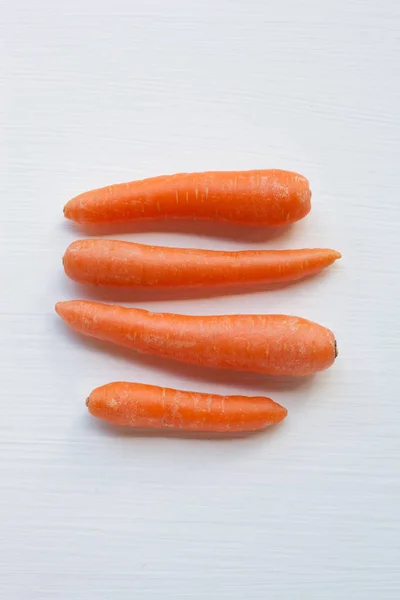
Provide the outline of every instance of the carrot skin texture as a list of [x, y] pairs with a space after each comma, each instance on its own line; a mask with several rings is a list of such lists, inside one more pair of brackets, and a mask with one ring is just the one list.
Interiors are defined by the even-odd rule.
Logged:
[[251, 226], [277, 226], [292, 223], [306, 216], [311, 209], [311, 193], [307, 179], [294, 171], [274, 170], [228, 171], [167, 175], [105, 187], [83, 193], [70, 200], [64, 207], [65, 217], [81, 224], [89, 223], [100, 224], [158, 219], [195, 219], [228, 222]]
[[72, 328], [80, 333], [146, 353], [202, 366], [263, 373], [272, 375], [295, 376], [304, 376], [326, 369], [333, 363], [336, 356], [336, 343], [333, 333], [325, 327], [298, 317], [279, 315], [188, 316], [165, 313], [151, 313], [142, 309], [128, 308], [81, 300], [56, 303], [56, 311]]
[[228, 252], [222, 251], [162, 247], [105, 239], [87, 239], [73, 242], [66, 250], [63, 261], [66, 274], [75, 281], [88, 284], [124, 287], [151, 288], [244, 285], [293, 281], [313, 274], [329, 266], [341, 256], [337, 251], [328, 249], [272, 250]]
[[149, 385], [123, 382], [115, 382], [96, 388], [90, 395], [86, 402], [90, 413], [94, 416], [108, 421], [114, 424], [140, 428], [175, 429], [187, 431], [233, 433], [259, 430], [282, 421], [287, 416], [287, 410], [267, 397], [225, 396], [176, 390]]

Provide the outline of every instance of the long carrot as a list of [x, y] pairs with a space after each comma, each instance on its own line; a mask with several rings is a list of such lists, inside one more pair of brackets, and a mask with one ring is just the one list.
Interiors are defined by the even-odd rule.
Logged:
[[267, 397], [225, 396], [176, 390], [149, 385], [121, 382], [115, 382], [97, 388], [89, 396], [86, 403], [91, 414], [115, 424], [141, 428], [162, 428], [206, 432], [225, 432], [229, 433], [259, 430], [279, 422], [287, 416], [287, 410]]
[[296, 317], [281, 315], [190, 316], [147, 312], [141, 309], [126, 308], [87, 301], [78, 300], [57, 303], [56, 311], [72, 328], [81, 333], [133, 349], [137, 351], [175, 359], [184, 362], [204, 366], [265, 373], [273, 375], [286, 375], [301, 376], [325, 369], [332, 364], [336, 356], [336, 342], [332, 332], [318, 324]]
[[217, 221], [227, 221], [238, 224], [256, 226], [276, 226], [292, 223], [306, 216], [310, 210], [311, 193], [307, 179], [297, 173], [280, 170], [253, 170], [247, 171], [188, 173], [163, 176], [114, 185], [86, 192], [70, 200], [63, 209], [65, 217], [79, 223], [105, 223], [126, 222], [147, 219], [197, 219]]
[[240, 285], [283, 282], [299, 279], [317, 272], [330, 265], [341, 256], [339, 252], [327, 249], [269, 250], [232, 252], [192, 249], [171, 248], [104, 239], [88, 239], [73, 242], [68, 248], [63, 258], [64, 268], [67, 275], [74, 280], [83, 283], [127, 287], [182, 287]]

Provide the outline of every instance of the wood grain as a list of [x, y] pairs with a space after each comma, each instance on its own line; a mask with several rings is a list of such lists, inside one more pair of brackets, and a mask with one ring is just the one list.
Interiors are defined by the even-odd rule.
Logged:
[[[9, 600], [125, 600], [181, 599], [277, 600], [398, 599], [400, 586], [400, 516], [399, 512], [400, 412], [398, 385], [400, 326], [399, 208], [400, 86], [398, 75], [400, 10], [395, 0], [352, 2], [306, 0], [302, 2], [158, 0], [71, 0], [64, 5], [46, 0], [2, 2], [1, 124], [0, 303], [2, 410], [0, 425], [0, 516], [3, 540], [0, 565], [0, 596]], [[313, 189], [313, 210], [309, 217], [292, 228], [273, 234], [195, 224], [190, 231], [182, 225], [146, 226], [117, 236], [147, 243], [222, 249], [312, 247], [335, 247], [343, 253], [343, 260], [320, 276], [280, 290], [228, 296], [123, 297], [127, 305], [189, 313], [278, 312], [298, 314], [331, 327], [339, 340], [339, 357], [333, 369], [302, 382], [185, 368], [83, 340], [68, 332], [52, 311], [56, 300], [93, 297], [93, 293], [66, 280], [60, 260], [66, 246], [82, 232], [63, 222], [62, 207], [67, 199], [87, 189], [131, 179], [184, 170], [269, 168], [287, 168], [306, 174]], [[290, 409], [286, 423], [262, 435], [230, 441], [131, 435], [98, 424], [87, 416], [84, 401], [92, 388], [118, 378], [217, 393], [265, 393]]]

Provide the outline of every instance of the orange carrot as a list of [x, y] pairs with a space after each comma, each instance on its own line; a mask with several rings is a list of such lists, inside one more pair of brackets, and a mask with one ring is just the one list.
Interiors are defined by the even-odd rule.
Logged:
[[91, 414], [115, 424], [141, 428], [164, 428], [208, 432], [225, 432], [232, 433], [258, 430], [277, 423], [286, 418], [287, 410], [267, 397], [225, 396], [176, 390], [149, 385], [121, 382], [116, 382], [99, 387], [92, 392], [86, 402]]
[[63, 259], [65, 272], [70, 278], [82, 283], [127, 287], [181, 287], [237, 285], [284, 282], [299, 279], [317, 272], [330, 265], [341, 256], [339, 252], [327, 249], [270, 250], [230, 252], [207, 250], [173, 248], [102, 239], [87, 239], [73, 242], [68, 248]]
[[145, 219], [158, 219], [175, 218], [223, 221], [252, 226], [276, 226], [292, 223], [306, 216], [310, 210], [311, 193], [307, 179], [297, 173], [280, 170], [254, 170], [250, 171], [187, 173], [163, 176], [114, 185], [86, 192], [70, 200], [63, 209], [65, 217], [79, 223], [104, 223], [127, 222]]
[[143, 352], [198, 365], [279, 375], [301, 376], [325, 369], [332, 364], [336, 356], [336, 343], [333, 333], [320, 325], [298, 317], [279, 315], [190, 316], [160, 313], [151, 313], [141, 309], [133, 309], [80, 300], [56, 303], [56, 311], [73, 329], [84, 334]]

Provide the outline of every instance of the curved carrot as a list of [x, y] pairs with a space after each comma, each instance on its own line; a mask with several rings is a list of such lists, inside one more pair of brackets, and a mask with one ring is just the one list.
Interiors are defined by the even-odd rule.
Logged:
[[281, 315], [190, 316], [160, 313], [151, 313], [141, 309], [133, 309], [93, 302], [77, 300], [57, 303], [56, 311], [70, 326], [78, 332], [143, 352], [203, 366], [258, 372], [274, 375], [306, 375], [328, 368], [336, 358], [336, 342], [332, 332], [318, 324], [296, 317]]
[[225, 396], [176, 390], [149, 385], [121, 382], [116, 382], [99, 387], [92, 392], [86, 401], [89, 411], [93, 416], [104, 419], [114, 424], [142, 428], [164, 428], [208, 432], [241, 432], [258, 430], [277, 423], [286, 418], [287, 410], [267, 397]]
[[79, 223], [105, 223], [126, 222], [147, 219], [181, 218], [231, 222], [244, 225], [259, 226], [274, 226], [292, 223], [306, 216], [310, 210], [311, 193], [307, 179], [297, 173], [280, 170], [254, 170], [248, 171], [189, 173], [163, 176], [114, 185], [86, 192], [70, 200], [63, 209], [65, 217]]
[[103, 285], [133, 287], [185, 287], [225, 285], [242, 285], [283, 282], [299, 279], [317, 272], [330, 265], [341, 256], [339, 252], [327, 249], [271, 250], [230, 252], [207, 250], [173, 248], [104, 239], [88, 239], [73, 242], [68, 248], [63, 258], [64, 268], [67, 275], [74, 280], [83, 283]]

